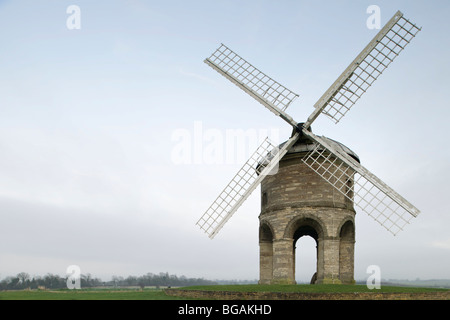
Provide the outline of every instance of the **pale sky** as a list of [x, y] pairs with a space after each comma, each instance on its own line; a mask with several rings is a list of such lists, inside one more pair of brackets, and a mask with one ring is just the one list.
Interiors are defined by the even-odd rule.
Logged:
[[[82, 272], [107, 280], [113, 275], [125, 276], [161, 272], [210, 279], [259, 279], [258, 217], [260, 210], [259, 187], [212, 241], [194, 225], [260, 141], [268, 135], [278, 144], [289, 137], [292, 128], [202, 62], [223, 42], [273, 78], [301, 96], [286, 111], [299, 122], [305, 121], [317, 100], [378, 31], [367, 28], [367, 7], [374, 4], [380, 6], [382, 26], [398, 10], [423, 29], [337, 126], [322, 115], [313, 125], [313, 132], [341, 141], [359, 155], [362, 164], [422, 211], [396, 238], [361, 211], [356, 216], [355, 279], [366, 279], [368, 265], [380, 265], [382, 278], [413, 279], [450, 278], [450, 212], [446, 198], [450, 193], [450, 152], [448, 148], [450, 49], [450, 3], [446, 1], [154, 1], [0, 0], [0, 251], [0, 279], [24, 271], [34, 276], [50, 273], [64, 275], [69, 265], [79, 265]], [[309, 281], [313, 271], [309, 270], [314, 261], [312, 243], [302, 239], [306, 251], [297, 254], [312, 263], [297, 262], [298, 280]], [[72, 4], [80, 7], [80, 29], [68, 30], [66, 9]], [[230, 155], [226, 142], [236, 138], [247, 147]], [[174, 155], [180, 146], [191, 152], [182, 161]], [[212, 143], [223, 147], [218, 157], [208, 153]]]

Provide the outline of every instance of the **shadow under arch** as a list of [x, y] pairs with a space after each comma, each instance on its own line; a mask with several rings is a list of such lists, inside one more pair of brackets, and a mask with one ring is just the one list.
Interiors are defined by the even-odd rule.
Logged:
[[272, 242], [274, 237], [274, 234], [273, 229], [271, 225], [268, 221], [262, 221], [260, 222], [259, 233], [259, 241], [268, 241]]
[[309, 235], [316, 239], [322, 239], [327, 236], [323, 221], [316, 216], [305, 216], [296, 217], [289, 221], [285, 229], [284, 236], [282, 237], [287, 238], [294, 239], [295, 242], [299, 237], [303, 235]]

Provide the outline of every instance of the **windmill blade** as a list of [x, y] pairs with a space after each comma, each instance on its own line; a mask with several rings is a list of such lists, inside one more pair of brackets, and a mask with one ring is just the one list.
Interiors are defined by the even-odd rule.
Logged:
[[326, 140], [313, 134], [307, 130], [303, 130], [304, 134], [311, 138], [315, 145], [314, 149], [301, 160], [328, 182], [348, 199], [352, 201], [361, 209], [378, 222], [395, 236], [408, 223], [412, 217], [415, 217], [421, 212], [377, 177], [361, 165], [330, 140]]
[[321, 112], [331, 118], [336, 124], [342, 118], [388, 66], [399, 54], [421, 29], [403, 17], [402, 12], [398, 11], [338, 78], [333, 84], [314, 105], [315, 109], [304, 125], [307, 129]]
[[209, 58], [203, 61], [243, 90], [275, 114], [283, 119], [295, 127], [297, 124], [285, 111], [290, 104], [299, 96], [262, 72], [227, 47], [223, 43]]
[[276, 170], [280, 159], [284, 156], [289, 149], [299, 138], [300, 134], [296, 133], [280, 148], [274, 145], [266, 138], [249, 159], [238, 172], [203, 215], [196, 223], [212, 239], [243, 203], [260, 183], [264, 177], [270, 174], [274, 174], [274, 169]]

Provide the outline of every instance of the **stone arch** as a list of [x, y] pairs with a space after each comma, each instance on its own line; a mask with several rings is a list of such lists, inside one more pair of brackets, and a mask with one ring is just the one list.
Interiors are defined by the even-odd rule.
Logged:
[[323, 266], [324, 253], [322, 240], [327, 237], [325, 225], [319, 217], [310, 215], [302, 215], [293, 218], [288, 223], [285, 230], [284, 238], [293, 239], [292, 264], [292, 269], [293, 279], [295, 279], [296, 251], [296, 243], [302, 236], [310, 236], [316, 241], [316, 271], [312, 278], [311, 283], [315, 283], [318, 277], [323, 277]]
[[[347, 236], [352, 236], [354, 240], [355, 236], [355, 226], [354, 217], [348, 216], [348, 217], [342, 220], [339, 224], [336, 230], [336, 235], [339, 235], [341, 238], [344, 233]], [[350, 234], [346, 234], [349, 232], [351, 232]], [[349, 227], [353, 226], [352, 227], [352, 228]], [[344, 227], [345, 225], [345, 229]]]
[[[318, 247], [319, 241], [317, 233], [309, 227], [301, 227], [297, 230], [293, 244], [293, 269], [294, 279], [302, 279], [302, 281], [309, 281], [309, 283], [313, 284], [317, 281], [318, 259]], [[309, 256], [305, 259], [307, 251], [310, 254], [314, 252], [314, 257]], [[304, 276], [297, 274], [299, 272]], [[308, 278], [304, 278], [306, 275]]]
[[[317, 239], [327, 237], [325, 225], [319, 217], [311, 215], [300, 215], [302, 216], [297, 216], [293, 218], [288, 222], [284, 232], [283, 238], [287, 238], [297, 240], [299, 237], [299, 233], [295, 234], [300, 228], [307, 229], [303, 232], [311, 232], [315, 231], [317, 235]], [[295, 239], [296, 235], [298, 238]]]
[[274, 237], [274, 233], [272, 225], [271, 226], [270, 222], [263, 220], [260, 221], [259, 234], [259, 240], [260, 242], [264, 241], [268, 241], [272, 242]]

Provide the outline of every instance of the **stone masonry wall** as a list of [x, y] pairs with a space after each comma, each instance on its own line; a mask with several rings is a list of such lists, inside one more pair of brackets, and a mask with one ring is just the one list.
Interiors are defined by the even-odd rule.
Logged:
[[[265, 177], [261, 184], [261, 202], [260, 227], [264, 229], [264, 235], [260, 231], [260, 283], [295, 284], [295, 254], [294, 245], [296, 240], [303, 235], [312, 236], [318, 244], [317, 267], [317, 283], [353, 283], [354, 235], [354, 220], [355, 212], [352, 203], [300, 160], [304, 154], [296, 153], [286, 155], [280, 162], [277, 174]], [[342, 226], [349, 221], [346, 229], [351, 230], [345, 236], [345, 242], [341, 241]]]
[[165, 293], [170, 296], [174, 296], [199, 299], [235, 300], [450, 300], [450, 291], [423, 292], [421, 293], [390, 293], [373, 291], [375, 292], [347, 293], [294, 293], [272, 292], [244, 292], [222, 291], [192, 290], [170, 289], [166, 289]]

